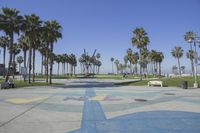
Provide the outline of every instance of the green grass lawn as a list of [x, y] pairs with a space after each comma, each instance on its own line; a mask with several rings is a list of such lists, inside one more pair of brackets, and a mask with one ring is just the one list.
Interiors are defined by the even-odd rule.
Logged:
[[[22, 81], [18, 80], [17, 80], [12, 81], [16, 84], [16, 88], [26, 87], [33, 86], [51, 86], [51, 85], [45, 82], [33, 82], [30, 84], [27, 82]], [[61, 83], [52, 83], [52, 85], [64, 85]], [[3, 83], [4, 81], [4, 79], [0, 79], [0, 83]]]
[[[181, 80], [182, 81], [188, 81], [188, 85], [189, 87], [193, 87], [194, 80], [193, 77], [176, 77], [172, 78], [161, 78], [157, 80], [163, 81], [163, 85], [167, 87], [168, 86], [180, 87]], [[118, 85], [122, 85], [137, 86], [147, 86], [148, 82], [153, 80], [143, 80], [141, 81], [134, 81], [130, 82], [118, 83]], [[200, 77], [198, 77], [198, 82], [200, 79]]]

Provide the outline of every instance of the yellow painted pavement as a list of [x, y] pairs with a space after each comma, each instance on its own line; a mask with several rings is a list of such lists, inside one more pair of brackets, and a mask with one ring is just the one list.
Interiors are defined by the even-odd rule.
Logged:
[[95, 100], [100, 101], [104, 100], [105, 96], [100, 95], [96, 95], [98, 96], [95, 96], [89, 99], [90, 100]]
[[5, 101], [11, 103], [16, 104], [22, 104], [29, 103], [41, 100], [48, 98], [46, 97], [33, 97], [31, 98], [16, 98], [8, 99]]

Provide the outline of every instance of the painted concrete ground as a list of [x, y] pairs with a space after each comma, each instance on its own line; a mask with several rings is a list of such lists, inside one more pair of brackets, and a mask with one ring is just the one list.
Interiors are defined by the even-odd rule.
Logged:
[[200, 133], [200, 89], [183, 90], [183, 89], [166, 87], [162, 88], [158, 87], [130, 87], [114, 86], [112, 82], [106, 82], [102, 80], [74, 80], [70, 81], [66, 81], [66, 87], [34, 87], [12, 90], [0, 90], [0, 133], [81, 133], [181, 133]]

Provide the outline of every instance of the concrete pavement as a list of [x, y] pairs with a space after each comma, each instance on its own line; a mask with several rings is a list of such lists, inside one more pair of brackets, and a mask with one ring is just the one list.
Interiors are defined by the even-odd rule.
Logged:
[[62, 87], [31, 87], [19, 89], [4, 90], [0, 90], [0, 133], [81, 133], [148, 133], [180, 133], [178, 132], [187, 133], [200, 133], [200, 89], [194, 89], [186, 90], [170, 87], [141, 87], [119, 86], [112, 84], [116, 81], [102, 80], [97, 80], [85, 79], [83, 80], [75, 80], [59, 81], [67, 84]]

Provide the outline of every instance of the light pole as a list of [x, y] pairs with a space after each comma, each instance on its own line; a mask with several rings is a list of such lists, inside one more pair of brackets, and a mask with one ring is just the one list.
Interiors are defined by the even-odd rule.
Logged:
[[195, 80], [194, 84], [194, 88], [198, 88], [197, 76], [197, 72], [198, 58], [198, 54], [196, 48], [196, 43], [200, 43], [200, 38], [195, 35], [197, 34], [194, 34], [194, 38], [193, 39], [189, 39], [188, 42], [191, 43], [192, 43], [193, 41], [195, 50], [194, 53], [194, 58], [195, 62], [194, 73], [195, 73], [194, 77], [195, 79], [193, 80]]

